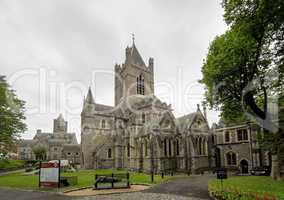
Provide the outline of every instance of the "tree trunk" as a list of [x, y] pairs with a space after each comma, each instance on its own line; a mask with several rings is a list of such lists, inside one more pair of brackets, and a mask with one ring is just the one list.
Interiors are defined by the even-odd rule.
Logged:
[[272, 155], [272, 160], [271, 173], [271, 177], [275, 180], [279, 180], [280, 178], [280, 171], [279, 166], [278, 155], [276, 154], [274, 155]]

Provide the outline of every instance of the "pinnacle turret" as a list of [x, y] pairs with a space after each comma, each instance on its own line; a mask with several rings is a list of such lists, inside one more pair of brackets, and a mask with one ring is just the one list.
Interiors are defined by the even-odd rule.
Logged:
[[93, 104], [94, 103], [94, 99], [92, 94], [91, 87], [89, 87], [88, 93], [86, 99], [85, 98], [85, 103]]

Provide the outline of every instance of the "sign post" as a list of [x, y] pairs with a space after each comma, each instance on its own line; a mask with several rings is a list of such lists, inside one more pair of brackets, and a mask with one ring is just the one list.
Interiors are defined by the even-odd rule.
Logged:
[[39, 176], [39, 187], [43, 186], [48, 187], [60, 187], [60, 160], [58, 164], [57, 162], [51, 163], [40, 163]]

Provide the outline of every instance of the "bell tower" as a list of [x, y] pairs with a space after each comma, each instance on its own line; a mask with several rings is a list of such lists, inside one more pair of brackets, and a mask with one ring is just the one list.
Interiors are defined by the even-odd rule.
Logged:
[[67, 131], [67, 121], [65, 121], [61, 113], [58, 117], [59, 118], [54, 119], [54, 123], [53, 132], [56, 133], [64, 132], [65, 134]]
[[115, 68], [115, 106], [119, 104], [120, 100], [124, 97], [135, 95], [149, 95], [154, 94], [154, 59], [149, 57], [148, 65], [145, 64], [140, 54], [137, 49], [133, 37], [133, 42], [131, 47], [126, 47], [125, 52], [125, 62], [121, 65], [116, 64], [114, 68]]

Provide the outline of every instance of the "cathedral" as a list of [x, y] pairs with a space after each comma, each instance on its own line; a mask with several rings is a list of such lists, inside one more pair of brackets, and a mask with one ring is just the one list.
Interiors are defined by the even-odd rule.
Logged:
[[201, 173], [208, 170], [215, 165], [212, 147], [212, 133], [208, 125], [205, 108], [201, 108], [197, 105], [196, 112], [177, 118], [173, 115], [171, 106], [156, 97], [154, 91], [154, 58], [149, 58], [147, 66], [138, 51], [133, 40], [132, 46], [125, 49], [125, 61], [122, 65], [115, 64], [114, 69], [115, 73], [114, 90], [115, 95], [114, 106], [105, 105], [96, 103], [90, 87], [87, 95], [84, 99], [83, 108], [81, 114], [81, 164], [84, 169], [125, 169], [134, 171], [159, 173], [168, 171], [194, 173]]

